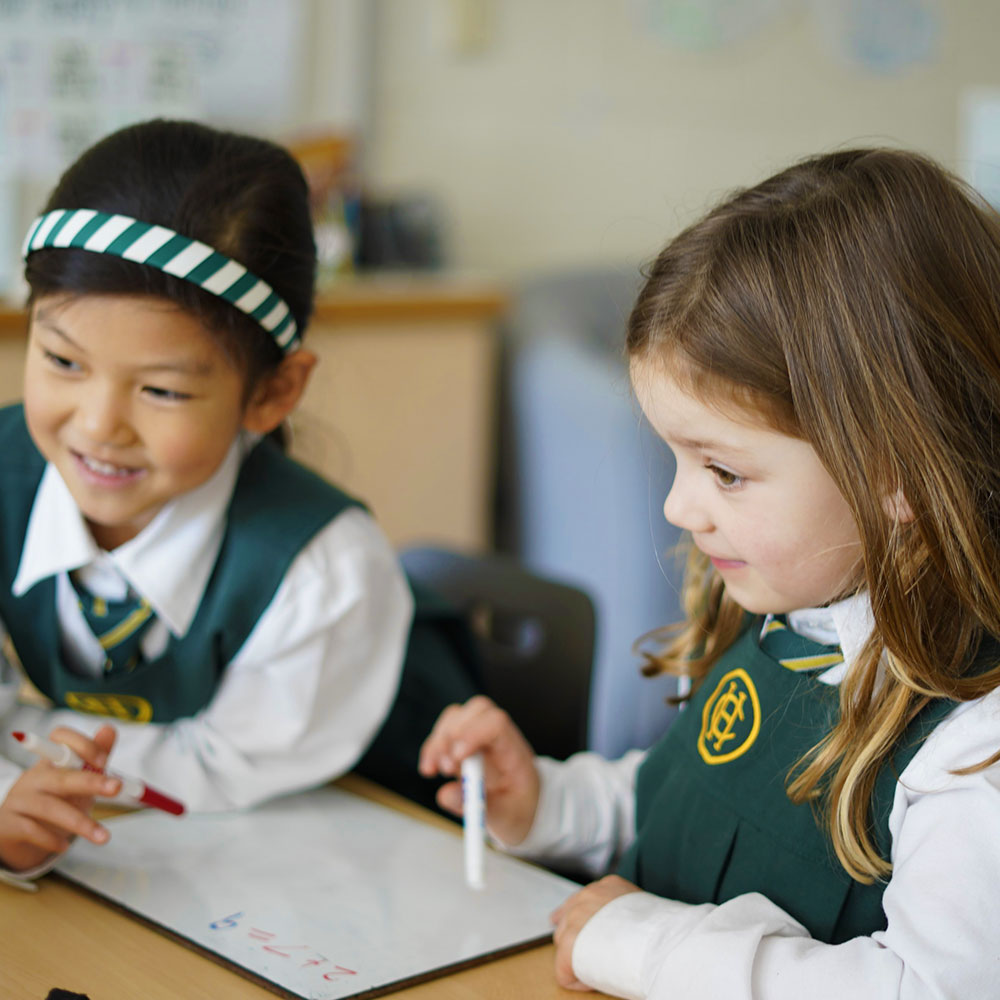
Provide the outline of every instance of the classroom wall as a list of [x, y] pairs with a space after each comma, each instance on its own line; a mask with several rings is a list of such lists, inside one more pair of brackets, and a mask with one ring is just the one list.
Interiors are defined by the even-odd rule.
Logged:
[[[1000, 88], [1000, 4], [985, 0], [296, 0], [289, 0], [287, 24], [300, 27], [279, 52], [284, 95], [265, 106], [247, 86], [187, 91], [161, 106], [146, 94], [133, 108], [114, 91], [106, 119], [163, 113], [184, 96], [211, 119], [287, 139], [314, 130], [345, 127], [362, 135], [365, 182], [377, 194], [428, 193], [440, 204], [448, 224], [449, 264], [502, 276], [574, 264], [643, 259], [712, 200], [736, 184], [748, 183], [801, 154], [854, 142], [888, 142], [921, 148], [961, 171], [959, 102], [971, 87]], [[0, 144], [0, 272], [14, 271], [20, 234], [63, 164], [33, 162], [30, 176], [20, 174], [14, 153], [35, 148], [13, 140], [14, 130]], [[95, 56], [106, 56], [105, 19], [126, 39], [124, 4], [103, 0], [53, 6], [61, 20], [34, 47], [85, 37]], [[42, 86], [3, 87], [6, 64], [18, 53], [0, 37], [0, 124], [25, 113], [26, 94], [40, 95], [28, 110], [52, 95]], [[53, 95], [61, 111], [77, 117], [52, 131], [75, 136], [95, 117], [72, 97]], [[214, 6], [173, 0], [210, 40]], [[277, 10], [254, 0], [252, 17], [239, 20], [248, 39], [274, 32], [260, 12]], [[0, 6], [0, 15], [20, 24], [20, 5]], [[234, 73], [248, 71], [231, 52], [224, 62]], [[191, 56], [191, 39], [176, 37], [170, 44]], [[219, 4], [219, 17], [236, 17], [237, 6]], [[49, 65], [43, 55], [36, 69], [43, 77]], [[168, 6], [161, 0], [146, 16]]]
[[[370, 183], [383, 190], [432, 192], [446, 211], [453, 264], [507, 275], [577, 263], [645, 259], [676, 229], [731, 186], [754, 181], [794, 157], [854, 142], [912, 145], [958, 168], [960, 95], [970, 86], [1000, 87], [1000, 5], [990, 0], [756, 0], [736, 4], [704, 0], [381, 0], [376, 9], [366, 172]], [[714, 11], [726, 14], [713, 33], [709, 20]]]

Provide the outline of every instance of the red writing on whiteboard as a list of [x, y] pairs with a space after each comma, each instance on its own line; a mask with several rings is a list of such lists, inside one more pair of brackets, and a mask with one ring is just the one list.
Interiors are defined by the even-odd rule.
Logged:
[[238, 936], [244, 936], [251, 941], [260, 942], [260, 950], [284, 958], [291, 959], [301, 968], [316, 968], [317, 974], [323, 966], [322, 978], [327, 981], [343, 976], [354, 976], [356, 972], [333, 962], [306, 943], [289, 943], [278, 940], [276, 933], [254, 926], [242, 927], [241, 922], [245, 917], [245, 913], [240, 911], [214, 921], [209, 924], [210, 929], [218, 931], [239, 931]]

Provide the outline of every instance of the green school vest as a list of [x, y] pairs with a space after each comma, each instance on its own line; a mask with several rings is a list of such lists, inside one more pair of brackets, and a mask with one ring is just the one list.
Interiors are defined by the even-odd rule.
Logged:
[[[68, 670], [61, 657], [53, 578], [41, 581], [18, 599], [10, 592], [22, 551], [28, 519], [45, 463], [28, 435], [21, 405], [0, 409], [0, 614], [25, 673], [38, 689], [58, 705], [135, 722], [168, 722], [193, 715], [211, 701], [226, 665], [233, 659], [272, 599], [292, 560], [321, 528], [348, 507], [362, 505], [293, 460], [266, 438], [257, 444], [242, 465], [227, 514], [226, 527], [219, 555], [192, 624], [183, 638], [171, 636], [163, 654], [123, 675], [83, 677]], [[479, 688], [473, 644], [459, 616], [426, 591], [414, 587], [416, 609], [400, 683], [392, 708], [363, 762], [370, 777], [420, 801], [431, 802], [435, 787], [415, 773], [418, 748], [445, 705], [471, 697]]]
[[26, 675], [38, 689], [57, 704], [85, 712], [140, 722], [168, 722], [193, 715], [211, 700], [226, 665], [233, 659], [274, 595], [292, 560], [321, 527], [356, 502], [287, 457], [270, 441], [260, 441], [241, 466], [227, 514], [226, 527], [217, 560], [192, 623], [184, 637], [171, 636], [162, 655], [124, 674], [90, 677], [73, 673], [62, 660], [55, 597], [55, 577], [41, 581], [19, 598], [10, 591], [19, 564], [27, 522], [45, 463], [29, 438], [20, 406], [0, 411], [0, 453], [5, 457], [0, 476], [4, 498], [0, 510], [0, 613]]
[[[837, 686], [820, 683], [815, 672], [790, 671], [760, 649], [759, 639], [763, 618], [754, 618], [736, 643], [721, 658], [666, 735], [650, 752], [638, 772], [636, 794], [636, 839], [620, 863], [619, 874], [651, 893], [689, 903], [722, 903], [744, 893], [760, 892], [804, 925], [815, 939], [835, 944], [886, 928], [882, 905], [883, 881], [867, 885], [852, 880], [840, 865], [812, 806], [792, 804], [784, 790], [789, 769], [832, 727], [839, 713]], [[888, 820], [897, 778], [937, 723], [954, 707], [954, 702], [937, 702], [925, 709], [908, 728], [896, 753], [877, 781], [871, 812], [872, 834], [884, 858], [889, 856]]]

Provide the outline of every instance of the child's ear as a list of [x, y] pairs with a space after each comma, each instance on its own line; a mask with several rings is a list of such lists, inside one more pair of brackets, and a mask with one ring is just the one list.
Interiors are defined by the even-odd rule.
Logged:
[[901, 489], [897, 489], [895, 493], [884, 497], [883, 502], [883, 506], [889, 517], [898, 522], [904, 524], [912, 522], [914, 518], [912, 510]]
[[302, 396], [317, 358], [315, 354], [300, 349], [285, 357], [274, 371], [263, 377], [253, 391], [244, 413], [243, 427], [252, 432], [267, 434], [281, 424], [297, 405]]

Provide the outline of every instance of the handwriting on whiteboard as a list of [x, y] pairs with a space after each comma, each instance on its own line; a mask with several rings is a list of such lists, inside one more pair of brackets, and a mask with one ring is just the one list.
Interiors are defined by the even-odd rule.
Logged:
[[295, 966], [303, 969], [313, 967], [324, 981], [335, 981], [345, 976], [355, 976], [357, 972], [337, 964], [307, 944], [283, 942], [272, 932], [253, 926], [244, 926], [241, 922], [246, 914], [241, 911], [211, 922], [209, 926], [211, 930], [224, 932], [237, 931], [247, 939], [256, 943], [261, 951], [294, 961]]

